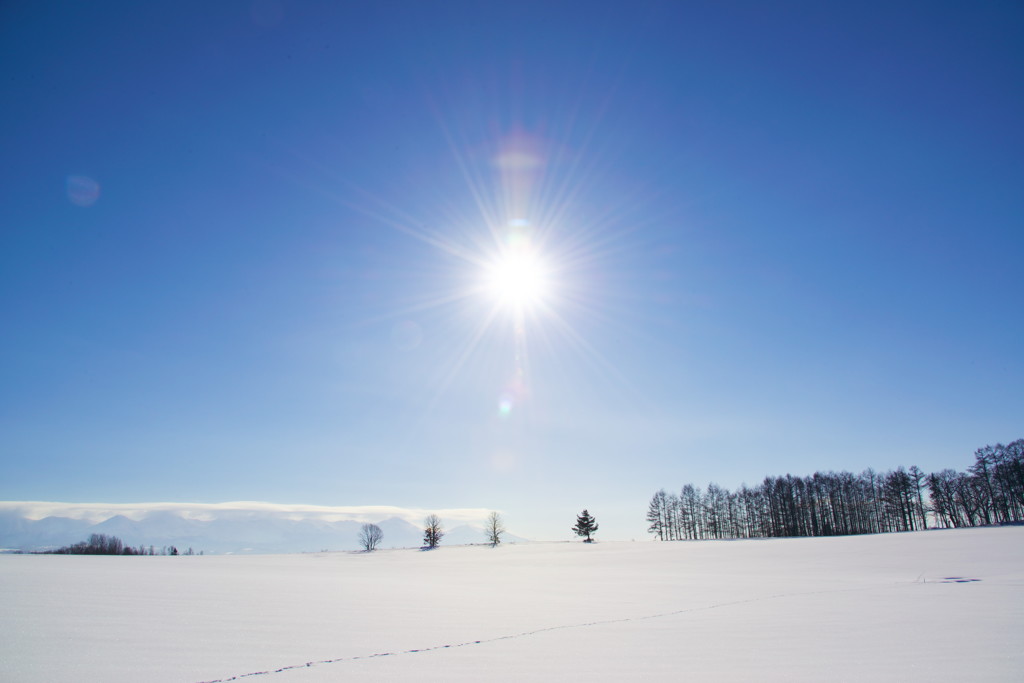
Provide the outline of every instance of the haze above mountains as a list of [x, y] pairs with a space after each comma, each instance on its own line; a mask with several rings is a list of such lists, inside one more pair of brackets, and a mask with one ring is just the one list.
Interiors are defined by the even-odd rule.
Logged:
[[[190, 548], [197, 552], [220, 554], [246, 554], [285, 553], [359, 549], [358, 536], [363, 521], [357, 520], [327, 520], [313, 516], [297, 517], [294, 513], [272, 510], [238, 510], [223, 510], [198, 520], [181, 511], [154, 510], [136, 520], [119, 513], [101, 520], [54, 515], [33, 519], [16, 510], [0, 510], [0, 549], [26, 551], [52, 549], [85, 540], [91, 534], [115, 535], [130, 546], [174, 546], [183, 552]], [[419, 547], [422, 543], [423, 531], [417, 525], [396, 516], [374, 522], [385, 532], [381, 548]], [[486, 542], [483, 528], [468, 523], [449, 527], [441, 545], [456, 545]], [[506, 533], [502, 539], [508, 542], [521, 542], [527, 539]]]

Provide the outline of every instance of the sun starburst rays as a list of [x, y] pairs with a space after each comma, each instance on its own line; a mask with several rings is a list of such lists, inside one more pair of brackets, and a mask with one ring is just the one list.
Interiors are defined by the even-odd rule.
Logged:
[[[530, 421], [535, 397], [545, 395], [545, 376], [566, 372], [578, 360], [593, 368], [586, 375], [622, 380], [577, 322], [602, 318], [601, 272], [616, 248], [611, 216], [593, 211], [581, 213], [574, 208], [587, 194], [572, 173], [584, 171], [576, 158], [561, 165], [561, 173], [551, 173], [544, 145], [536, 138], [516, 132], [492, 147], [485, 170], [480, 154], [468, 155], [448, 138], [464, 186], [462, 196], [448, 195], [430, 205], [400, 205], [360, 190], [362, 202], [345, 201], [346, 205], [427, 247], [419, 259], [405, 262], [396, 273], [418, 286], [403, 288], [401, 296], [362, 321], [364, 325], [386, 322], [420, 329], [431, 360], [417, 372], [434, 379], [418, 385], [424, 410], [419, 423], [425, 426], [444, 396], [464, 396], [466, 390], [490, 392], [497, 418]], [[538, 352], [543, 370], [535, 377], [533, 358]], [[552, 156], [565, 162], [566, 152], [560, 147]]]

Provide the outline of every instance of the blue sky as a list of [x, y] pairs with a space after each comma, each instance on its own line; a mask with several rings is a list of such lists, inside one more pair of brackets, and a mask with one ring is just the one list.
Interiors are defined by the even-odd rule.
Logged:
[[[646, 501], [657, 488], [713, 481], [730, 488], [775, 474], [904, 466], [963, 469], [977, 446], [1024, 437], [1024, 277], [1024, 128], [1024, 11], [1018, 3], [281, 3], [269, 1], [214, 3], [6, 3], [0, 10], [0, 151], [0, 499], [87, 502], [255, 500], [287, 504], [500, 509], [519, 535], [566, 538], [575, 513], [587, 506], [613, 538], [643, 538]], [[480, 282], [517, 238], [544, 260], [547, 284], [540, 302], [507, 306]]]

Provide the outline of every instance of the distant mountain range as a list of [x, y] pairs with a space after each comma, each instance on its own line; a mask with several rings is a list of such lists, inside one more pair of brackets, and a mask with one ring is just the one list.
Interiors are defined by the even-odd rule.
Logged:
[[[314, 518], [300, 518], [271, 511], [228, 510], [220, 512], [212, 519], [189, 518], [172, 511], [152, 511], [139, 520], [117, 514], [99, 522], [83, 519], [54, 516], [34, 520], [8, 510], [0, 510], [0, 549], [27, 551], [53, 549], [86, 540], [90, 534], [104, 534], [118, 537], [128, 545], [160, 548], [174, 545], [181, 553], [191, 548], [196, 552], [219, 554], [249, 554], [314, 552], [324, 550], [360, 550], [358, 539], [362, 521], [330, 521]], [[384, 534], [380, 548], [415, 548], [422, 544], [423, 530], [401, 518], [393, 517], [377, 522]], [[441, 545], [459, 545], [487, 542], [482, 527], [463, 524], [447, 530]], [[505, 533], [504, 542], [526, 542], [523, 538]]]

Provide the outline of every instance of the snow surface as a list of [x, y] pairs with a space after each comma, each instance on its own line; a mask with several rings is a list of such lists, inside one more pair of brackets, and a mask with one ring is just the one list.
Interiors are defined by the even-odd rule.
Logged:
[[521, 681], [633, 680], [670, 676], [693, 680], [878, 681], [1006, 681], [1024, 678], [1024, 526], [853, 537], [702, 542], [562, 543], [344, 553], [262, 556], [128, 557], [0, 555], [0, 681], [244, 681], [282, 683], [334, 680]]

